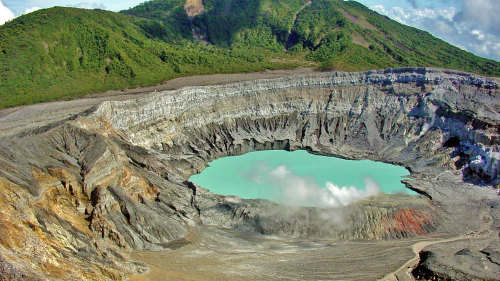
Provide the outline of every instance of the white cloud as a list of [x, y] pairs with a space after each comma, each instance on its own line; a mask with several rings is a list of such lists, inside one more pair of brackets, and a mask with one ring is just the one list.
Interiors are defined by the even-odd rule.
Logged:
[[458, 23], [466, 24], [483, 30], [488, 33], [499, 34], [500, 32], [500, 1], [496, 0], [461, 0], [462, 5], [463, 9], [455, 15], [455, 21]]
[[273, 199], [279, 203], [296, 206], [325, 207], [342, 207], [359, 200], [374, 196], [380, 193], [380, 189], [377, 184], [373, 179], [369, 178], [365, 179], [366, 188], [365, 190], [352, 186], [345, 186], [341, 187], [330, 182], [326, 183], [324, 188], [319, 185], [312, 177], [304, 177], [294, 174], [290, 169], [285, 166], [280, 166], [273, 169], [264, 165], [260, 165], [244, 174], [249, 180], [272, 188], [271, 193], [274, 194]]
[[101, 3], [97, 3], [93, 2], [91, 3], [85, 2], [81, 2], [83, 3], [77, 3], [79, 4], [71, 5], [74, 7], [88, 9], [106, 9], [106, 7]]
[[0, 1], [0, 25], [4, 24], [6, 22], [15, 18], [15, 16], [13, 12], [7, 7], [6, 7], [2, 1]]
[[326, 188], [329, 192], [326, 197], [329, 206], [338, 206], [338, 204], [345, 206], [353, 202], [371, 197], [376, 195], [380, 193], [380, 189], [377, 183], [371, 178], [367, 177], [365, 180], [365, 190], [359, 189], [356, 186], [340, 187], [330, 182], [326, 182]]
[[389, 15], [389, 10], [388, 12], [384, 5], [375, 5], [370, 7], [371, 9], [376, 11], [380, 13], [380, 14]]
[[442, 8], [420, 7], [417, 5], [407, 8], [397, 7], [388, 7], [381, 5], [370, 6], [371, 8], [382, 14], [384, 14], [399, 22], [425, 30], [442, 39], [461, 48], [481, 56], [490, 58], [500, 61], [500, 1], [496, 0], [460, 0], [462, 4], [460, 11], [454, 6], [449, 6]]
[[31, 8], [26, 8], [24, 12], [24, 14], [26, 14], [42, 9], [39, 7], [29, 7]]

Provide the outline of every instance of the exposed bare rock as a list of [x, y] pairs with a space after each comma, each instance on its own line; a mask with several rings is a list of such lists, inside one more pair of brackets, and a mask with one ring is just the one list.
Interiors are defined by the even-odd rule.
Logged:
[[[263, 80], [220, 86], [190, 87], [168, 92], [153, 93], [147, 97], [135, 100], [104, 102], [93, 110], [36, 130], [27, 130], [0, 138], [0, 270], [16, 278], [104, 280], [124, 278], [128, 275], [145, 271], [144, 265], [132, 262], [127, 254], [132, 250], [162, 250], [195, 233], [200, 226], [212, 226], [281, 237], [308, 239], [400, 239], [456, 235], [482, 230], [487, 241], [473, 257], [484, 257], [494, 263], [493, 237], [497, 236], [500, 216], [497, 191], [500, 166], [499, 138], [500, 124], [500, 88], [498, 82], [471, 74], [423, 68], [412, 68], [354, 73], [328, 73]], [[329, 209], [286, 207], [264, 200], [245, 200], [236, 197], [216, 195], [187, 181], [190, 176], [203, 170], [209, 161], [221, 157], [268, 149], [305, 150], [317, 154], [354, 159], [369, 159], [402, 165], [411, 170], [411, 175], [405, 184], [422, 195], [384, 195], [352, 204], [346, 207]], [[468, 276], [478, 276], [475, 272], [460, 270], [459, 256], [443, 250], [444, 256], [436, 255], [426, 265], [425, 276], [441, 276], [435, 265], [444, 263]], [[436, 243], [431, 250], [439, 253], [444, 246]]]
[[498, 257], [500, 250], [498, 246], [498, 240], [489, 241], [485, 240], [477, 241], [463, 241], [452, 243], [447, 243], [445, 248], [441, 247], [436, 249], [430, 246], [428, 250], [420, 252], [420, 261], [418, 265], [412, 272], [415, 277], [420, 280], [498, 280], [498, 275], [500, 268]]
[[193, 18], [197, 15], [201, 14], [204, 10], [203, 0], [187, 0], [184, 6], [185, 11], [189, 18]]

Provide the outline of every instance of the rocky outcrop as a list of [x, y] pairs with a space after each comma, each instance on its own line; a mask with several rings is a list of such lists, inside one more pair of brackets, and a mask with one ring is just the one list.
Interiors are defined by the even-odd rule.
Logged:
[[[129, 250], [158, 250], [190, 234], [196, 225], [211, 225], [285, 237], [344, 239], [395, 239], [430, 235], [463, 234], [483, 227], [480, 218], [486, 211], [494, 222], [491, 227], [498, 227], [498, 204], [484, 202], [499, 202], [494, 189], [500, 182], [499, 122], [500, 114], [499, 84], [484, 77], [451, 71], [419, 68], [351, 73], [328, 73], [240, 83], [222, 86], [194, 87], [168, 92], [154, 93], [145, 98], [118, 102], [104, 102], [95, 109], [70, 120], [16, 136], [3, 137], [0, 142], [0, 215], [0, 224], [9, 229], [11, 239], [0, 236], [2, 259], [40, 279], [71, 278], [92, 280], [124, 278], [128, 274], [144, 270], [143, 266], [130, 262], [126, 254]], [[216, 195], [187, 181], [190, 176], [203, 170], [208, 162], [220, 157], [267, 149], [306, 150], [312, 153], [354, 159], [369, 159], [402, 165], [412, 171], [407, 186], [423, 195], [410, 197], [405, 195], [381, 196], [339, 209], [300, 208], [279, 206], [272, 202]], [[67, 271], [69, 261], [76, 270]]]
[[500, 265], [498, 240], [487, 243], [487, 241], [461, 243], [456, 243], [448, 244], [444, 251], [443, 248], [427, 250], [420, 252], [420, 262], [412, 272], [413, 276], [418, 280], [498, 280], [498, 272], [500, 272]]

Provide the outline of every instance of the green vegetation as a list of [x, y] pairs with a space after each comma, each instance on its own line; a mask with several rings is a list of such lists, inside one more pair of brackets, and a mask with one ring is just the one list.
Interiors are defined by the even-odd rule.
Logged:
[[59, 7], [36, 11], [0, 26], [0, 108], [63, 99], [69, 99], [107, 90], [152, 85], [175, 77], [201, 74], [242, 72], [315, 65], [322, 70], [338, 69], [346, 71], [409, 66], [430, 66], [456, 69], [492, 76], [500, 76], [500, 63], [475, 56], [417, 29], [402, 25], [370, 10], [357, 2], [334, 0], [204, 0], [204, 12], [190, 19], [184, 10], [185, 0], [154, 0], [120, 13]]
[[150, 38], [158, 38], [167, 42], [174, 42], [180, 39], [191, 39], [191, 25], [188, 17], [184, 10], [184, 6], [185, 0], [173, 0], [169, 1], [153, 1], [144, 3], [133, 8], [122, 12], [124, 14], [135, 16], [143, 20], [134, 20], [134, 22], [146, 32]]
[[[111, 89], [119, 89], [156, 84], [176, 77], [201, 74], [246, 72], [260, 70], [297, 67], [297, 63], [286, 62], [286, 54], [280, 54], [281, 62], [270, 63], [269, 54], [259, 54], [207, 45], [185, 38], [179, 33], [169, 31], [162, 22], [99, 10], [87, 10], [71, 8], [50, 8], [20, 17], [0, 27], [0, 108], [64, 99], [70, 99]], [[157, 36], [152, 30], [146, 31], [146, 26], [153, 26], [160, 23], [163, 36]]]
[[42, 102], [57, 99], [67, 99], [93, 92], [159, 82], [168, 75], [168, 68], [160, 67], [162, 63], [155, 54], [156, 42], [148, 40], [132, 22], [125, 15], [102, 11], [92, 11], [68, 8], [54, 8], [40, 11], [16, 19], [2, 26], [0, 32], [0, 78], [2, 82], [0, 94], [1, 99], [0, 106], [5, 107]]

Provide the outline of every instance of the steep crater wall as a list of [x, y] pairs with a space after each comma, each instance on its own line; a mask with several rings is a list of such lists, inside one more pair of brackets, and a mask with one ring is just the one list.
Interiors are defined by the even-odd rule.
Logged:
[[[226, 155], [242, 153], [252, 149], [284, 148], [289, 149], [306, 149], [314, 153], [341, 156], [349, 158], [365, 158], [401, 164], [416, 172], [431, 167], [443, 167], [462, 171], [466, 180], [495, 185], [499, 183], [498, 123], [499, 113], [498, 84], [490, 80], [469, 74], [425, 69], [402, 69], [385, 71], [356, 73], [330, 73], [318, 75], [290, 77], [275, 80], [250, 82], [226, 86], [216, 86], [201, 88], [187, 88], [171, 93], [159, 94], [150, 98], [125, 102], [106, 102], [99, 107], [94, 116], [80, 122], [82, 128], [104, 128], [109, 124], [110, 130], [132, 144], [162, 154], [185, 160], [183, 171], [171, 174], [185, 179], [194, 172], [199, 172], [207, 161]], [[89, 127], [86, 123], [103, 119], [105, 123], [94, 123]]]

